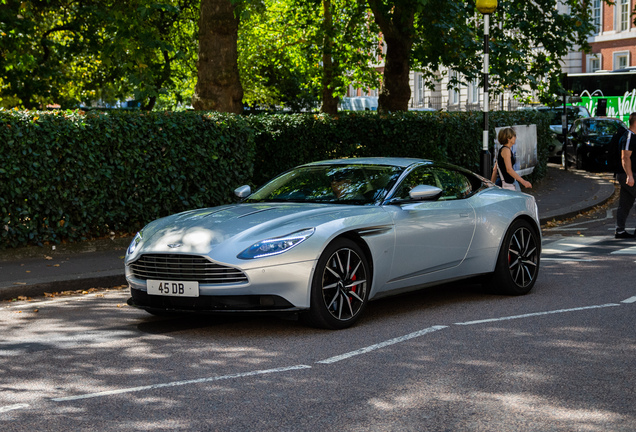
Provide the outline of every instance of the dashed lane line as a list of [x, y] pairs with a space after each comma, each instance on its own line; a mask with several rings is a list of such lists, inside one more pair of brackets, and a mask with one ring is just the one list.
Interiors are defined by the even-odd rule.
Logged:
[[14, 404], [16, 405], [12, 405], [4, 406], [0, 407], [0, 413], [16, 410], [29, 408], [31, 406], [28, 404]]
[[120, 389], [80, 395], [57, 398], [50, 399], [56, 402], [62, 402], [86, 399], [113, 395], [127, 393], [137, 392], [162, 388], [196, 384], [231, 379], [260, 375], [285, 372], [293, 370], [307, 369], [312, 367], [307, 365], [295, 365], [297, 366], [284, 367], [265, 370], [260, 370], [242, 373], [233, 374], [229, 375], [188, 380], [165, 383], [129, 388]]
[[[151, 385], [127, 388], [70, 396], [48, 399], [54, 402], [67, 402], [114, 395], [152, 390], [169, 387], [173, 387], [247, 377], [293, 371], [311, 369], [311, 365], [297, 365], [293, 366], [262, 370], [212, 377], [155, 384]], [[393, 345], [440, 330], [449, 328], [449, 326], [437, 325], [356, 350], [316, 362], [318, 364], [332, 364], [355, 356], [364, 354], [385, 347]], [[503, 317], [454, 323], [455, 325], [464, 326], [541, 316], [579, 311], [621, 306], [621, 304], [627, 304], [636, 303], [636, 295], [617, 303], [613, 303], [532, 313]], [[15, 404], [6, 406], [0, 406], [0, 413], [30, 408], [30, 404]]]
[[583, 307], [575, 308], [541, 312], [518, 315], [506, 317], [495, 318], [480, 320], [471, 321], [460, 323], [454, 323], [457, 325], [471, 325], [510, 320], [539, 316], [555, 314], [565, 313], [569, 312], [601, 308], [619, 306], [621, 305], [613, 303], [611, 304], [598, 305]]
[[319, 364], [331, 364], [355, 356], [363, 354], [388, 346], [396, 344], [439, 330], [447, 328], [448, 326], [439, 325], [431, 327], [396, 338], [391, 339], [380, 343], [369, 346], [353, 351], [316, 362]]
[[565, 262], [593, 262], [596, 260], [592, 259], [585, 259], [567, 258], [563, 258], [545, 257], [541, 257], [541, 261]]

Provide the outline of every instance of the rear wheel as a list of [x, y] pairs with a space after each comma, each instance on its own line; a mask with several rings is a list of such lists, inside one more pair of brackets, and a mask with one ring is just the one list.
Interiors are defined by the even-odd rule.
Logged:
[[346, 239], [337, 239], [326, 248], [319, 260], [313, 278], [311, 292], [311, 305], [310, 310], [305, 317], [309, 324], [318, 327], [332, 329], [342, 329], [353, 325], [359, 318], [367, 304], [370, 286], [370, 274], [368, 261], [362, 249], [353, 241]]
[[540, 239], [536, 230], [526, 220], [517, 220], [511, 226], [507, 232], [499, 254], [495, 270], [488, 283], [492, 291], [503, 294], [520, 295], [528, 293], [534, 285], [538, 274], [540, 262]]

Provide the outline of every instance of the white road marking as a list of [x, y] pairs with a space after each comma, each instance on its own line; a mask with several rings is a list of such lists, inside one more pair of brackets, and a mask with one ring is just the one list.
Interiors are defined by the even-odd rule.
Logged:
[[265, 374], [285, 372], [293, 370], [308, 369], [312, 366], [304, 365], [298, 365], [296, 366], [286, 367], [264, 370], [260, 370], [223, 376], [202, 378], [198, 379], [172, 382], [137, 387], [106, 391], [88, 394], [56, 398], [51, 399], [52, 401], [61, 402], [86, 399], [114, 395], [118, 394], [129, 393], [163, 388], [218, 381], [222, 380], [240, 378]]
[[604, 305], [598, 305], [583, 307], [550, 311], [540, 312], [513, 316], [479, 320], [472, 321], [460, 323], [454, 323], [457, 325], [470, 325], [501, 321], [517, 319], [539, 316], [562, 313], [585, 310], [601, 308], [617, 306], [620, 306], [620, 304], [606, 304]]
[[569, 262], [592, 262], [596, 260], [592, 259], [585, 259], [565, 258], [541, 257], [541, 261], [548, 261]]
[[[48, 399], [54, 402], [65, 402], [137, 392], [146, 391], [169, 387], [173, 387], [232, 379], [242, 378], [275, 373], [280, 373], [297, 370], [312, 369], [310, 365], [297, 365], [293, 366], [247, 372], [221, 376], [179, 381], [127, 388], [70, 396]], [[402, 336], [388, 340], [340, 355], [316, 362], [318, 364], [331, 364], [359, 355], [371, 352], [378, 349], [396, 344], [443, 329], [449, 328], [449, 326], [441, 325], [436, 325]], [[619, 306], [622, 304], [610, 303], [611, 304], [596, 305], [574, 308], [540, 312], [511, 316], [455, 323], [455, 325], [463, 326], [495, 322], [541, 316], [571, 312]], [[13, 410], [29, 408], [29, 404], [17, 404], [0, 407], [0, 413]], [[621, 301], [621, 303], [636, 303], [636, 296]]]
[[14, 405], [4, 406], [0, 407], [0, 413], [2, 413], [14, 410], [29, 408], [31, 406], [28, 404], [16, 404]]
[[347, 353], [329, 358], [328, 359], [316, 362], [320, 364], [330, 364], [375, 350], [388, 346], [403, 342], [410, 339], [414, 338], [439, 330], [449, 327], [440, 325], [431, 327], [415, 332], [396, 338], [392, 339], [376, 344]]
[[558, 254], [589, 246], [591, 244], [607, 239], [607, 236], [587, 236], [585, 237], [570, 237], [558, 240], [545, 245], [542, 250], [542, 254]]
[[632, 247], [625, 248], [615, 251], [611, 252], [610, 255], [636, 255], [636, 246], [632, 246]]

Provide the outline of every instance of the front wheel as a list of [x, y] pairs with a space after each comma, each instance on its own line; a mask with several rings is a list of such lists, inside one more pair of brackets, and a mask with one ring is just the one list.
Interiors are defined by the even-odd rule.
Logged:
[[540, 239], [536, 230], [526, 220], [517, 220], [511, 226], [505, 236], [501, 249], [499, 253], [495, 270], [488, 283], [493, 291], [503, 294], [520, 295], [528, 293], [534, 285], [539, 271], [540, 261]]
[[319, 259], [313, 279], [311, 290], [311, 304], [310, 309], [305, 318], [311, 325], [322, 328], [335, 329], [344, 329], [354, 324], [359, 318], [367, 304], [370, 287], [370, 273], [368, 261], [362, 249], [353, 241], [346, 239], [337, 239], [328, 246]]
[[587, 168], [587, 164], [584, 156], [583, 153], [579, 152], [577, 152], [576, 155], [576, 169], [584, 170]]

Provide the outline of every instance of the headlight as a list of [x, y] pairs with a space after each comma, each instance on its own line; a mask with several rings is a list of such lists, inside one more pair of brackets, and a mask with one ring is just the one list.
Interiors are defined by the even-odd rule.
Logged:
[[138, 232], [130, 244], [128, 248], [127, 252], [129, 255], [133, 253], [135, 250], [138, 244], [142, 239], [142, 235], [141, 232]]
[[292, 233], [285, 236], [276, 238], [263, 240], [254, 244], [239, 254], [237, 258], [244, 259], [251, 259], [275, 255], [285, 252], [292, 248], [311, 236], [315, 231], [314, 227]]

